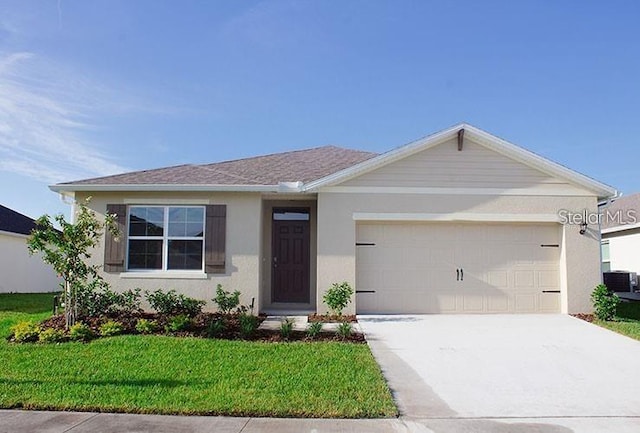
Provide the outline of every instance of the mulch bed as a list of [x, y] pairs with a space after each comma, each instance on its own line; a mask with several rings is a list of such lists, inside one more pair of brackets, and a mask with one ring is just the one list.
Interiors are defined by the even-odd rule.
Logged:
[[[122, 324], [124, 328], [124, 334], [139, 334], [135, 327], [139, 319], [154, 320], [158, 325], [158, 329], [153, 335], [166, 335], [180, 337], [189, 337], [210, 338], [207, 332], [208, 325], [217, 320], [223, 320], [226, 327], [213, 338], [217, 339], [257, 341], [268, 342], [283, 342], [302, 341], [306, 342], [325, 341], [336, 341], [356, 343], [365, 343], [364, 335], [357, 333], [353, 333], [348, 337], [344, 338], [339, 336], [334, 332], [323, 331], [312, 339], [303, 331], [292, 331], [288, 338], [283, 338], [279, 330], [257, 330], [249, 336], [243, 336], [240, 331], [240, 316], [236, 314], [224, 315], [217, 313], [201, 313], [194, 317], [191, 325], [187, 330], [176, 332], [165, 332], [165, 325], [170, 321], [168, 317], [150, 313], [128, 313], [97, 317], [82, 317], [77, 321], [88, 325], [96, 335], [99, 335], [100, 326], [109, 320], [113, 320]], [[52, 328], [65, 331], [65, 317], [61, 313], [40, 323], [42, 328]], [[343, 321], [355, 322], [355, 316], [342, 316]], [[263, 315], [258, 315], [257, 320], [258, 325], [267, 318]], [[316, 316], [316, 321], [320, 321], [321, 316]]]
[[587, 313], [574, 313], [576, 314], [571, 314], [572, 316], [588, 322], [590, 323], [594, 321], [595, 317], [593, 314]]

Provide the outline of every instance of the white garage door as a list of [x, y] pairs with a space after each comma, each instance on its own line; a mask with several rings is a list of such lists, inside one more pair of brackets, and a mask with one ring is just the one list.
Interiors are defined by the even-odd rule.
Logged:
[[356, 254], [356, 309], [359, 314], [376, 313], [532, 313], [560, 311], [560, 288], [559, 281], [560, 229], [557, 224], [450, 223], [358, 223]]

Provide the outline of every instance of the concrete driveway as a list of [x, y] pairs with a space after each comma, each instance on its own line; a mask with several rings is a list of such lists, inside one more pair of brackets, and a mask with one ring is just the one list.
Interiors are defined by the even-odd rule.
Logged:
[[640, 342], [625, 337], [566, 315], [413, 315], [409, 316], [359, 316], [359, 321], [390, 385], [403, 415], [409, 418], [439, 420], [486, 419], [564, 419], [570, 424], [577, 419], [586, 418], [593, 420], [615, 419], [621, 430], [640, 431]]

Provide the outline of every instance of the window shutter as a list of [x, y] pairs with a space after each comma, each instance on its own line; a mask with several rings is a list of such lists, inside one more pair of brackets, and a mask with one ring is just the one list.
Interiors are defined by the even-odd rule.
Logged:
[[125, 269], [125, 240], [127, 235], [126, 230], [126, 205], [120, 204], [107, 204], [106, 210], [108, 214], [116, 214], [116, 223], [120, 235], [118, 240], [107, 230], [105, 230], [105, 240], [104, 269], [105, 272], [123, 272]]
[[226, 253], [225, 249], [226, 243], [226, 205], [206, 205], [206, 212], [205, 243], [205, 272], [218, 274], [225, 273], [225, 265]]

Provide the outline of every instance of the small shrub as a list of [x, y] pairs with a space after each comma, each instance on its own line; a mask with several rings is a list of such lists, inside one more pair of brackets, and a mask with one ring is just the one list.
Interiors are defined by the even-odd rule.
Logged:
[[219, 311], [224, 314], [229, 314], [235, 309], [239, 308], [240, 300], [239, 301], [240, 292], [236, 290], [232, 293], [224, 291], [221, 284], [218, 284], [216, 290], [216, 296], [212, 300], [218, 307]]
[[71, 340], [76, 341], [88, 341], [94, 338], [95, 335], [89, 326], [81, 322], [77, 322], [76, 324], [72, 325], [69, 329], [69, 336]]
[[124, 331], [124, 326], [120, 322], [109, 320], [100, 326], [99, 331], [100, 335], [104, 337], [114, 336], [122, 334]]
[[178, 315], [170, 318], [164, 329], [168, 332], [176, 332], [188, 330], [192, 326], [192, 321], [190, 317], [184, 314], [182, 315]]
[[107, 315], [122, 313], [132, 313], [142, 311], [140, 304], [141, 296], [141, 289], [129, 290], [121, 293], [117, 293], [109, 289], [108, 285], [104, 282], [96, 280], [87, 286], [82, 288], [78, 292], [78, 297], [81, 315], [89, 317], [97, 317]]
[[258, 317], [253, 315], [245, 314], [244, 313], [239, 315], [240, 332], [241, 338], [250, 338], [254, 334], [258, 327]]
[[339, 324], [337, 329], [336, 334], [342, 338], [345, 339], [351, 336], [352, 332], [352, 327], [351, 323], [347, 322], [343, 322]]
[[313, 322], [309, 324], [306, 332], [308, 337], [313, 339], [317, 337], [320, 333], [322, 330], [323, 325], [322, 322]]
[[294, 323], [295, 323], [293, 319], [288, 318], [284, 318], [281, 323], [280, 328], [280, 334], [282, 338], [286, 340], [290, 338], [293, 331]]
[[158, 330], [158, 325], [156, 321], [142, 318], [137, 321], [137, 322], [135, 327], [136, 331], [142, 334], [152, 334]]
[[191, 298], [182, 294], [177, 294], [175, 290], [171, 290], [165, 293], [161, 290], [157, 290], [153, 292], [146, 292], [146, 297], [153, 309], [160, 314], [166, 316], [174, 316], [185, 315], [190, 317], [194, 317], [201, 312], [203, 307], [206, 303], [206, 301]]
[[21, 343], [33, 342], [38, 341], [39, 335], [41, 331], [40, 327], [37, 323], [28, 321], [22, 321], [11, 327], [15, 341]]
[[207, 327], [205, 332], [208, 338], [214, 338], [220, 336], [226, 329], [226, 322], [222, 319], [217, 319], [210, 322]]
[[591, 298], [593, 304], [595, 316], [600, 320], [608, 321], [612, 320], [615, 316], [617, 308], [620, 302], [620, 298], [614, 293], [608, 290], [607, 286], [600, 284], [592, 291]]
[[56, 343], [61, 342], [65, 340], [65, 336], [64, 331], [52, 328], [43, 329], [39, 336], [38, 342], [43, 343]]
[[342, 283], [334, 283], [331, 288], [329, 288], [323, 297], [323, 301], [329, 308], [333, 314], [341, 316], [343, 311], [351, 300], [354, 290], [347, 281]]

